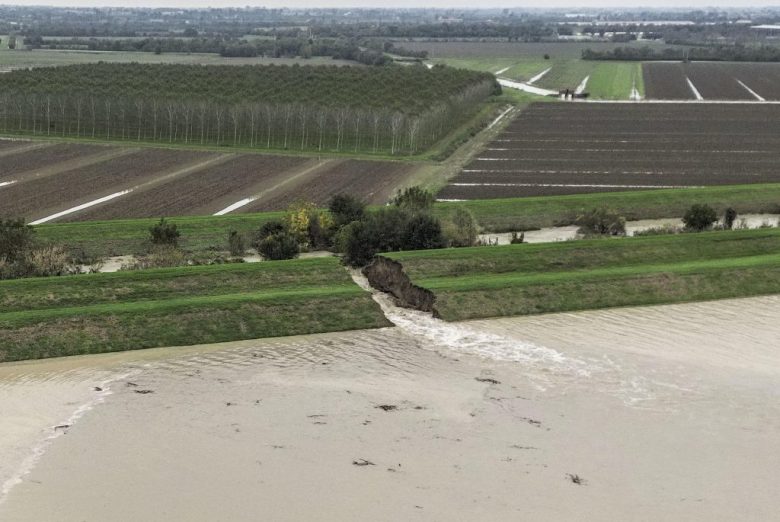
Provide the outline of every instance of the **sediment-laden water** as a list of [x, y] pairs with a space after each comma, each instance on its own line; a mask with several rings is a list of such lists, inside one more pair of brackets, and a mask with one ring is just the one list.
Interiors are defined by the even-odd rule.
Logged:
[[496, 520], [770, 520], [776, 513], [775, 475], [780, 459], [780, 323], [780, 297], [549, 315], [447, 324], [415, 311], [396, 308], [384, 295], [375, 296], [396, 328], [123, 353], [0, 365], [0, 485], [0, 520], [473, 520], [477, 518]]

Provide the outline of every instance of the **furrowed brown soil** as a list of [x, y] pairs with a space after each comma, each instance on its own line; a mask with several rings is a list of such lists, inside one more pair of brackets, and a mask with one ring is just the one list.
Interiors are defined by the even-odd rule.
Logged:
[[735, 100], [758, 101], [756, 97], [741, 85], [740, 81], [765, 100], [780, 100], [780, 64], [772, 63], [697, 62], [687, 64], [679, 63], [643, 63], [644, 82], [647, 98], [663, 100], [695, 99], [685, 79], [686, 75], [693, 82], [696, 88], [705, 100]]
[[43, 170], [48, 169], [54, 171], [75, 167], [77, 162], [81, 161], [90, 162], [90, 156], [113, 150], [120, 150], [120, 149], [97, 145], [67, 144], [57, 144], [37, 149], [22, 151], [17, 154], [11, 154], [4, 156], [0, 162], [0, 181], [12, 180], [24, 176], [33, 176]]
[[646, 97], [650, 99], [683, 100], [694, 100], [695, 97], [685, 80], [685, 75], [683, 65], [678, 63], [644, 63], [642, 66]]
[[525, 110], [437, 196], [441, 199], [469, 199], [581, 193], [650, 188], [780, 182], [780, 135], [777, 131], [780, 107], [772, 105], [619, 104], [571, 104], [533, 104]]
[[54, 213], [109, 194], [130, 188], [193, 158], [193, 152], [161, 149], [148, 149], [139, 151], [107, 161], [67, 171], [47, 177], [34, 179], [12, 185], [4, 191], [5, 196], [0, 203], [0, 215], [17, 216], [29, 218], [40, 218]]
[[757, 99], [739, 84], [733, 70], [728, 67], [728, 64], [708, 63], [692, 63], [686, 65], [686, 69], [687, 75], [694, 84], [699, 92], [705, 100], [755, 100]]
[[235, 157], [225, 162], [194, 171], [184, 176], [175, 178], [151, 189], [137, 192], [108, 203], [78, 216], [77, 220], [88, 220], [185, 215], [210, 214], [222, 209], [225, 201], [235, 202], [248, 196], [248, 189], [263, 181], [303, 163], [307, 159], [290, 156], [245, 155]]
[[244, 211], [259, 211], [282, 210], [288, 208], [290, 204], [300, 200], [313, 202], [318, 205], [326, 205], [334, 195], [345, 192], [356, 196], [371, 204], [385, 204], [398, 186], [411, 175], [415, 167], [407, 163], [359, 160], [347, 160], [342, 162], [336, 162], [331, 166], [319, 171], [302, 185], [267, 198], [263, 198], [241, 210]]

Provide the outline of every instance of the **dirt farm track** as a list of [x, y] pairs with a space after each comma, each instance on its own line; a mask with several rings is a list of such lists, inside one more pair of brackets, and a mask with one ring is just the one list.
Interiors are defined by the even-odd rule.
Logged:
[[415, 169], [412, 164], [388, 161], [354, 160], [258, 154], [238, 154], [155, 148], [137, 148], [120, 146], [0, 140], [0, 217], [23, 217], [32, 222], [76, 221], [120, 218], [195, 215], [266, 210], [282, 210], [301, 198], [323, 206], [336, 192], [350, 192], [373, 204], [384, 203]]
[[473, 199], [634, 190], [643, 189], [776, 182], [780, 181], [780, 133], [778, 129], [780, 106], [764, 104], [640, 104], [538, 103], [528, 107], [438, 194], [439, 199]]

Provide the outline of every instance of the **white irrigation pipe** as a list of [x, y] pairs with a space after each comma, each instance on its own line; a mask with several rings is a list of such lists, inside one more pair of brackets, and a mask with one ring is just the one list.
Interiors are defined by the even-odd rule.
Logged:
[[767, 101], [762, 97], [757, 93], [750, 88], [744, 83], [741, 80], [737, 79], [735, 80], [747, 91], [759, 101], [763, 102]]
[[580, 95], [578, 94], [582, 94], [585, 90], [590, 77], [588, 74], [582, 81], [575, 90], [575, 94]]
[[542, 96], [559, 96], [558, 92], [541, 88], [525, 83], [499, 78], [498, 81], [500, 85], [507, 87]]
[[505, 115], [511, 111], [513, 107], [509, 107], [504, 111], [494, 120], [487, 126], [486, 130], [488, 130], [495, 126]]
[[632, 87], [631, 92], [629, 98], [632, 101], [639, 101], [643, 98], [642, 97], [636, 87], [636, 79], [632, 80]]
[[30, 222], [29, 225], [36, 225], [48, 222], [79, 211], [114, 199], [127, 194], [133, 191], [133, 189], [129, 189], [118, 192], [109, 195], [83, 204], [71, 208], [43, 218]]
[[256, 200], [258, 198], [252, 197], [248, 197], [232, 204], [225, 208], [212, 215], [217, 216], [221, 216], [229, 213], [239, 208], [243, 207]]
[[16, 180], [11, 180], [13, 181], [1, 182], [0, 183], [0, 188], [2, 187], [11, 185], [17, 182]]
[[697, 101], [700, 101], [705, 100], [704, 99], [695, 86], [691, 80], [687, 77], [686, 76], [686, 80], [690, 89], [694, 95]]
[[542, 79], [552, 68], [553, 67], [550, 67], [533, 77], [527, 82], [529, 85], [534, 83]]

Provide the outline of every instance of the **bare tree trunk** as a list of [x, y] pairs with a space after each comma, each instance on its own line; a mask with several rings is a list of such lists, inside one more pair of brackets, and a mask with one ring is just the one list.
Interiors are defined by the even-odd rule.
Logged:
[[106, 135], [107, 139], [110, 139], [110, 125], [111, 105], [111, 101], [109, 100], [105, 100], [106, 114]]
[[46, 95], [46, 106], [47, 128], [47, 135], [50, 135], [51, 123], [51, 99], [50, 95]]
[[137, 127], [136, 140], [140, 142], [142, 137], [143, 120], [143, 116], [144, 100], [140, 98], [134, 100], [134, 104], [137, 111]]

